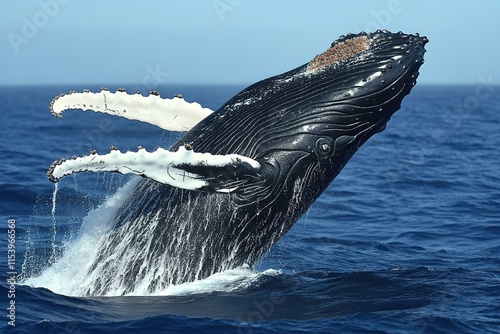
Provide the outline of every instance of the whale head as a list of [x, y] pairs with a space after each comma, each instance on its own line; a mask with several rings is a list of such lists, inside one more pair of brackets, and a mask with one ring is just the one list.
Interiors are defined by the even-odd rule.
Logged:
[[263, 80], [249, 87], [238, 94], [182, 138], [182, 142], [192, 142], [195, 149], [216, 154], [237, 153], [259, 161], [261, 165], [260, 174], [267, 180], [258, 186], [252, 186], [247, 191], [242, 186], [240, 195], [246, 203], [266, 197], [272, 201], [281, 196], [284, 203], [298, 197], [309, 199], [303, 202], [306, 207], [320, 194], [339, 173], [358, 148], [374, 134], [383, 130], [391, 116], [400, 108], [402, 100], [414, 86], [422, 64], [427, 38], [408, 34], [378, 31], [370, 34], [365, 33], [342, 36], [327, 50], [306, 64], [283, 74]]

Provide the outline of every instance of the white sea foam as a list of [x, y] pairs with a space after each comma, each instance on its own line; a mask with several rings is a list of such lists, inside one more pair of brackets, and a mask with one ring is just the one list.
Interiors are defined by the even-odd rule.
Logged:
[[65, 244], [63, 256], [48, 267], [43, 272], [40, 276], [28, 278], [22, 283], [36, 287], [43, 287], [60, 294], [75, 296], [79, 296], [84, 295], [85, 281], [89, 279], [88, 274], [88, 270], [95, 260], [99, 246], [108, 233], [117, 211], [135, 187], [140, 178], [136, 178], [131, 180], [121, 188], [112, 196], [107, 198], [104, 203], [88, 213], [82, 223], [79, 237], [75, 241], [70, 241]]
[[247, 267], [240, 267], [219, 273], [217, 273], [202, 280], [198, 280], [193, 282], [189, 282], [177, 285], [170, 285], [165, 290], [154, 293], [154, 295], [180, 295], [217, 292], [232, 291], [240, 289], [244, 289], [253, 285], [257, 280], [263, 276], [276, 276], [282, 273], [281, 271], [273, 269], [269, 269], [262, 272], [256, 272]]

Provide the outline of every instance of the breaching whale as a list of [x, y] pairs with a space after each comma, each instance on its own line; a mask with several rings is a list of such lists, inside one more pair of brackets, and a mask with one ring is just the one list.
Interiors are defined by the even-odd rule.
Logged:
[[168, 149], [160, 148], [151, 153], [140, 147], [136, 152], [121, 152], [113, 147], [109, 153], [101, 155], [94, 151], [89, 155], [56, 161], [49, 167], [48, 178], [54, 182], [75, 172], [113, 172], [137, 174], [143, 177], [113, 219], [113, 228], [102, 245], [98, 245], [98, 256], [88, 270], [91, 281], [85, 293], [89, 295], [102, 295], [112, 290], [124, 294], [133, 292], [135, 286], [146, 283], [148, 291], [157, 291], [170, 285], [204, 278], [215, 273], [247, 264], [251, 266], [291, 227], [330, 184], [357, 150], [373, 135], [384, 130], [388, 121], [415, 84], [424, 55], [427, 38], [400, 32], [377, 31], [342, 36], [326, 51], [300, 67], [253, 84], [236, 95], [214, 112], [195, 103], [188, 103], [180, 95], [166, 100], [153, 91], [148, 96], [129, 94], [123, 89], [112, 92], [105, 89], [95, 93], [86, 90], [58, 96], [51, 103], [50, 110], [57, 118], [68, 109], [90, 110], [150, 123], [171, 131], [187, 131], [182, 138]]

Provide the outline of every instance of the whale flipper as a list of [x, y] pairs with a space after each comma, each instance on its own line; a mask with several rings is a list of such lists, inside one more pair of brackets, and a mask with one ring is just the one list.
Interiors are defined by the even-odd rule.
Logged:
[[92, 152], [90, 156], [74, 157], [69, 160], [63, 159], [54, 162], [49, 169], [47, 176], [53, 182], [58, 182], [60, 178], [79, 172], [117, 172], [123, 174], [134, 174], [149, 178], [161, 183], [184, 189], [226, 192], [230, 192], [245, 184], [248, 176], [258, 177], [261, 167], [258, 161], [237, 154], [219, 155], [213, 155], [209, 153], [195, 153], [190, 146], [182, 146], [175, 152], [170, 151], [160, 148], [153, 152], [149, 152], [142, 148], [135, 152], [122, 153], [114, 148], [110, 153], [103, 155]]
[[190, 103], [185, 101], [180, 95], [176, 95], [173, 99], [161, 98], [157, 92], [150, 92], [149, 96], [144, 96], [139, 93], [133, 94], [127, 94], [124, 89], [119, 89], [114, 93], [104, 88], [99, 92], [95, 93], [85, 90], [81, 93], [73, 91], [68, 94], [62, 94], [54, 98], [51, 103], [49, 108], [51, 112], [55, 117], [62, 118], [62, 113], [67, 110], [74, 109], [86, 110], [120, 116], [132, 120], [137, 120], [155, 125], [165, 130], [183, 132], [188, 131], [196, 124], [207, 116], [212, 113], [212, 109], [204, 108], [197, 102]]

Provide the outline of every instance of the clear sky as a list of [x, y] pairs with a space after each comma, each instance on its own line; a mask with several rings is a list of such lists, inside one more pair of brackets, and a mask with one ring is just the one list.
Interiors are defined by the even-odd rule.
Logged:
[[142, 83], [146, 87], [153, 87], [157, 84], [208, 83], [251, 83], [296, 67], [305, 63], [328, 48], [332, 41], [349, 32], [372, 31], [381, 28], [395, 31], [418, 32], [429, 37], [425, 64], [421, 69], [420, 83], [462, 83], [477, 84], [481, 79], [500, 84], [500, 1], [444, 0], [308, 0], [158, 0], [154, 1], [100, 0], [26, 0], [22, 1], [3, 1], [0, 16], [0, 84], [83, 84], [122, 85]]

